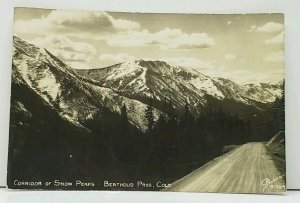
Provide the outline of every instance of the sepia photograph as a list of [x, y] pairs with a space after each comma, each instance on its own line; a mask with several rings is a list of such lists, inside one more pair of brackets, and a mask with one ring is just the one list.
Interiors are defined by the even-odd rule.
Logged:
[[141, 13], [21, 8], [15, 8], [14, 19], [13, 48], [7, 184], [10, 189], [147, 191], [280, 194], [286, 192], [285, 132], [284, 15], [279, 13], [235, 14], [187, 14], [165, 13]]

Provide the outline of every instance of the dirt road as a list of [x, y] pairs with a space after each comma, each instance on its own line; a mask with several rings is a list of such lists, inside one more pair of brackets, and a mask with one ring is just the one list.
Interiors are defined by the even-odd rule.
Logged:
[[269, 154], [263, 143], [247, 143], [224, 155], [215, 159], [184, 177], [173, 183], [171, 188], [167, 189], [169, 191], [203, 192], [214, 192], [237, 193], [277, 193], [285, 191], [285, 177], [284, 171], [285, 165], [284, 161], [277, 158], [273, 160]]

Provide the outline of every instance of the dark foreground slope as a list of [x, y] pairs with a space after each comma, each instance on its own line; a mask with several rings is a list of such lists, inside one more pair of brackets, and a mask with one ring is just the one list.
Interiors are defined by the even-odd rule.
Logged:
[[[12, 71], [10, 133], [8, 175], [8, 184], [9, 188], [44, 188], [25, 185], [15, 185], [15, 181], [52, 181], [56, 180], [67, 181], [82, 180], [101, 181], [108, 174], [116, 178], [127, 177], [123, 174], [130, 171], [127, 166], [133, 165], [149, 156], [149, 141], [147, 137], [141, 137], [144, 120], [139, 118], [146, 105], [119, 95], [108, 88], [103, 88], [77, 75], [73, 70], [47, 51], [39, 48], [15, 37], [14, 42], [14, 50]], [[126, 106], [132, 107], [130, 112], [126, 112]], [[103, 185], [99, 186], [93, 185], [102, 189]], [[65, 189], [74, 189], [74, 186]], [[91, 189], [91, 186], [83, 189]]]

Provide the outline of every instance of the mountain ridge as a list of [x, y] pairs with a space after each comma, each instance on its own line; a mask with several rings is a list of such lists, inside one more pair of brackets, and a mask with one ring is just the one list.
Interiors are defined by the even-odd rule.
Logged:
[[[146, 121], [143, 115], [147, 105], [139, 101], [128, 98], [108, 88], [99, 86], [95, 81], [91, 81], [80, 76], [70, 67], [66, 65], [61, 61], [45, 49], [38, 48], [17, 37], [14, 37], [13, 62], [13, 71], [18, 77], [12, 77], [12, 84], [22, 80], [24, 85], [28, 86], [41, 97], [60, 114], [60, 116], [81, 127], [86, 120], [91, 118], [100, 110], [107, 107], [112, 112], [121, 113], [121, 108], [125, 103], [129, 110], [128, 113], [128, 118], [130, 123], [143, 130], [146, 130]], [[156, 120], [161, 113], [161, 112], [155, 109], [153, 110]]]
[[276, 85], [262, 83], [258, 85], [255, 84], [242, 86], [230, 80], [222, 78], [212, 78], [203, 74], [196, 70], [184, 67], [171, 65], [163, 61], [132, 60], [125, 63], [120, 63], [103, 69], [81, 70], [74, 69], [66, 65], [48, 51], [37, 47], [17, 37], [14, 37], [14, 50], [13, 69], [24, 81], [31, 88], [47, 102], [51, 107], [56, 109], [63, 118], [68, 120], [74, 124], [80, 126], [88, 119], [93, 118], [99, 109], [108, 108], [112, 112], [121, 113], [121, 109], [124, 104], [128, 107], [128, 118], [130, 123], [142, 130], [145, 131], [147, 127], [147, 121], [144, 115], [146, 108], [150, 105], [153, 107], [154, 117], [156, 121], [161, 114], [168, 114], [164, 108], [167, 102], [179, 114], [183, 112], [187, 104], [195, 118], [208, 108], [209, 106], [216, 109], [222, 107], [226, 111], [247, 118], [265, 111], [271, 108], [273, 102], [282, 95], [282, 90]]
[[177, 108], [182, 108], [188, 100], [189, 105], [196, 114], [200, 113], [204, 106], [208, 106], [208, 101], [207, 97], [213, 97], [216, 101], [228, 100], [242, 105], [251, 106], [259, 110], [264, 106], [271, 104], [282, 95], [282, 86], [279, 84], [252, 84], [240, 85], [228, 79], [222, 78], [213, 78], [203, 74], [197, 70], [184, 67], [171, 65], [166, 62], [157, 60], [130, 60], [130, 61], [113, 65], [105, 68], [84, 70], [85, 69], [75, 70], [78, 74], [96, 81], [103, 86], [110, 88], [131, 98], [135, 98], [144, 102], [151, 99], [161, 102], [165, 100], [169, 100], [176, 105], [177, 103]]

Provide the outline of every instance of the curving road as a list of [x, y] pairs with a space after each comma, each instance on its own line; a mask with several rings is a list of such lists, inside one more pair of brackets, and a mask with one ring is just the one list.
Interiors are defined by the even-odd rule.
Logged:
[[285, 191], [285, 161], [278, 158], [272, 159], [263, 143], [247, 143], [224, 155], [213, 160], [205, 165], [173, 183], [171, 188], [167, 189], [167, 191], [198, 192], [213, 192], [236, 193], [279, 193]]

